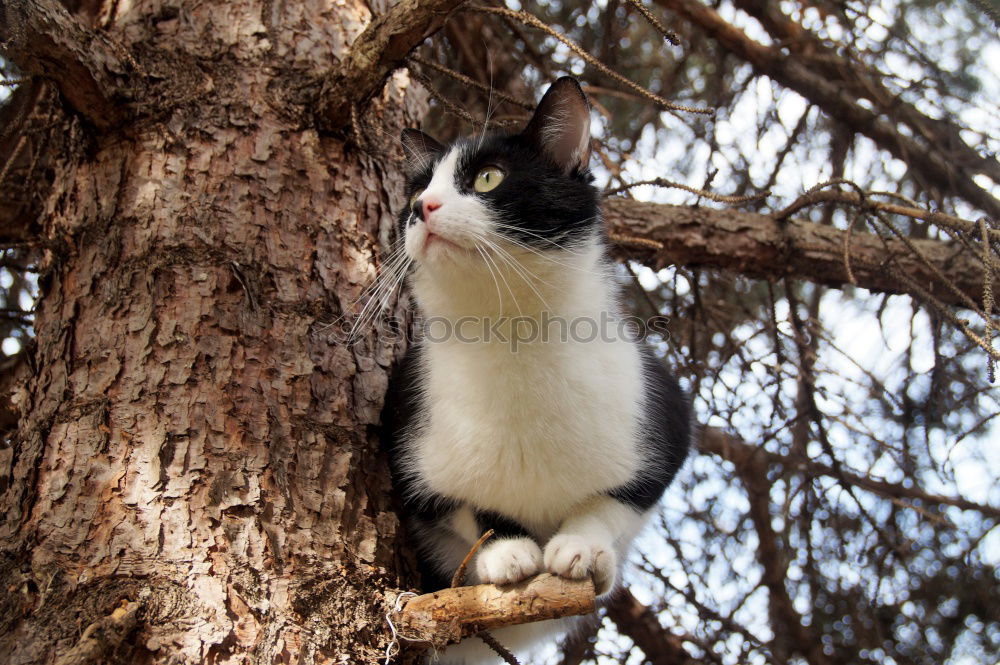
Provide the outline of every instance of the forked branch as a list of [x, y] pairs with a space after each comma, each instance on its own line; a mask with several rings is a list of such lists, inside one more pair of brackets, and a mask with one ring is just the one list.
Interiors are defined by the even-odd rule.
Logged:
[[123, 80], [130, 71], [130, 66], [118, 47], [106, 36], [87, 29], [74, 19], [58, 0], [0, 0], [0, 47], [7, 58], [17, 64], [21, 70], [53, 81], [69, 104], [98, 128], [107, 129], [121, 122], [126, 117], [122, 105], [112, 100], [128, 88]]
[[403, 66], [410, 53], [428, 37], [440, 29], [451, 12], [466, 0], [402, 0], [384, 14], [375, 18], [354, 42], [337, 70], [324, 86], [320, 101], [319, 122], [329, 129], [340, 129], [350, 122], [351, 108], [361, 106], [381, 90], [387, 79], [394, 70]]

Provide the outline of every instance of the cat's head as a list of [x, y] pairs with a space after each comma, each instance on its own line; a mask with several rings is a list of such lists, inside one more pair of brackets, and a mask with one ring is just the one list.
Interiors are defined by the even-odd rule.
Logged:
[[590, 147], [590, 106], [576, 79], [564, 76], [549, 87], [524, 130], [517, 134], [487, 133], [444, 145], [418, 130], [404, 129], [401, 139], [410, 164], [406, 192], [409, 201], [400, 216], [400, 232], [404, 235], [406, 252], [418, 267], [460, 263], [472, 268], [488, 260], [491, 244], [510, 251], [550, 252], [577, 248], [600, 235], [599, 199], [588, 170]]

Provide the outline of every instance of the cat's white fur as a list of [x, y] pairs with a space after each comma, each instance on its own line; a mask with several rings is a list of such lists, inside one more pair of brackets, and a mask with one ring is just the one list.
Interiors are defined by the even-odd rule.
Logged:
[[[522, 341], [513, 353], [510, 341], [466, 343], [452, 337], [423, 344], [424, 420], [411, 429], [403, 459], [404, 468], [426, 482], [415, 490], [436, 493], [509, 516], [525, 526], [538, 539], [497, 539], [486, 544], [477, 556], [471, 582], [511, 583], [545, 570], [574, 579], [593, 576], [600, 592], [607, 592], [615, 582], [618, 564], [647, 517], [601, 493], [638, 477], [643, 458], [640, 431], [644, 398], [639, 346], [627, 339]], [[597, 238], [573, 249], [529, 250], [496, 235], [493, 213], [478, 197], [460, 192], [454, 182], [459, 153], [454, 147], [439, 163], [421, 199], [432, 199], [441, 206], [429, 215], [429, 224], [417, 219], [406, 230], [406, 249], [417, 265], [412, 284], [422, 315], [456, 323], [466, 317], [496, 321], [498, 317], [525, 317], [540, 322], [543, 310], [568, 322], [585, 318], [598, 322], [619, 311], [613, 279], [608, 274]], [[449, 525], [429, 525], [441, 572], [450, 575], [479, 535], [473, 512], [465, 507], [454, 514]], [[501, 642], [515, 649], [545, 633], [551, 636], [554, 624], [547, 623], [497, 632]], [[476, 639], [446, 650], [447, 663], [493, 662]], [[498, 329], [514, 335], [514, 323]]]

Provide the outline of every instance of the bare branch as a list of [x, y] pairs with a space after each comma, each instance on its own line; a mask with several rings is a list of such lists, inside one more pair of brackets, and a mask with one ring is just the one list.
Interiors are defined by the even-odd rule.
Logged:
[[[801, 469], [808, 474], [835, 477], [859, 488], [892, 499], [906, 499], [921, 502], [928, 505], [949, 505], [965, 510], [974, 510], [986, 517], [1000, 519], [1000, 508], [978, 503], [959, 497], [951, 497], [929, 493], [916, 486], [907, 487], [902, 485], [844, 470], [838, 470], [813, 460], [781, 455], [747, 443], [716, 428], [704, 427], [699, 438], [700, 451], [717, 455], [738, 465], [745, 464], [750, 457], [757, 456], [768, 464], [779, 464], [790, 469]], [[914, 507], [906, 503], [906, 507]]]
[[480, 91], [488, 95], [493, 96], [500, 100], [519, 107], [528, 111], [533, 111], [536, 106], [532, 103], [526, 102], [515, 98], [491, 87], [474, 80], [467, 76], [433, 61], [423, 58], [418, 55], [414, 54], [410, 59], [421, 66], [433, 69], [466, 86]]
[[75, 110], [83, 115], [96, 127], [106, 129], [122, 121], [126, 115], [122, 107], [111, 100], [125, 88], [118, 79], [128, 73], [128, 66], [122, 59], [120, 51], [107, 36], [87, 29], [78, 23], [57, 0], [0, 0], [0, 40], [5, 56], [18, 65], [22, 70], [54, 81], [63, 96]]
[[649, 185], [654, 185], [658, 187], [679, 189], [693, 193], [713, 201], [734, 205], [743, 204], [753, 201], [765, 199], [771, 194], [767, 190], [756, 194], [735, 196], [731, 195], [722, 195], [680, 183], [673, 182], [662, 178], [654, 178], [646, 180], [630, 182], [622, 186], [603, 191], [602, 195], [606, 197], [624, 192], [640, 186]]
[[[881, 147], [903, 161], [927, 182], [958, 195], [995, 218], [1000, 218], [1000, 201], [976, 183], [962, 170], [954, 167], [954, 156], [942, 152], [938, 144], [920, 142], [899, 132], [891, 123], [881, 118], [878, 113], [863, 107], [845, 86], [815, 73], [797, 57], [791, 57], [751, 39], [727, 22], [714, 10], [694, 0], [656, 0], [659, 4], [677, 13], [697, 26], [726, 49], [750, 63], [756, 71], [797, 92], [853, 131], [868, 136]], [[976, 159], [970, 160], [979, 167], [988, 162], [965, 146], [965, 152], [972, 152]]]
[[[892, 214], [897, 214], [933, 223], [938, 226], [962, 232], [979, 234], [980, 230], [977, 223], [940, 212], [924, 210], [913, 206], [904, 206], [871, 200], [867, 198], [863, 201], [857, 193], [831, 190], [813, 191], [801, 197], [775, 215], [777, 219], [783, 219], [806, 207], [826, 202], [838, 202], [854, 205], [863, 205], [869, 208]], [[993, 242], [1000, 242], [1000, 229], [989, 229], [988, 236]]]
[[430, 644], [439, 649], [485, 630], [549, 619], [591, 613], [595, 608], [594, 586], [590, 580], [574, 581], [547, 574], [542, 574], [519, 584], [500, 587], [490, 584], [445, 589], [411, 598], [402, 609], [397, 622], [400, 636], [407, 640]]
[[[850, 283], [843, 260], [844, 230], [795, 219], [779, 221], [770, 216], [754, 213], [639, 202], [620, 198], [607, 198], [604, 203], [605, 214], [611, 233], [621, 236], [644, 239], [649, 243], [630, 243], [632, 257], [655, 266], [673, 263], [724, 269], [762, 278], [792, 277], [837, 287]], [[855, 232], [851, 240], [851, 265], [858, 287], [895, 294], [911, 293], [910, 286], [893, 275], [889, 267], [918, 281], [935, 297], [950, 305], [967, 306], [965, 300], [941, 283], [925, 263], [924, 258], [950, 280], [953, 286], [976, 302], [983, 300], [983, 265], [978, 257], [953, 244], [935, 240], [913, 239], [908, 242], [921, 251], [923, 259], [915, 255], [898, 239], [883, 240], [875, 235]]]
[[645, 654], [645, 661], [655, 665], [698, 665], [698, 661], [693, 658], [684, 647], [682, 638], [671, 633], [663, 627], [653, 611], [636, 599], [628, 589], [623, 589], [616, 593], [607, 606], [608, 617], [615, 623], [622, 634], [628, 636]]
[[361, 105], [378, 93], [391, 73], [404, 65], [409, 54], [428, 37], [441, 28], [451, 12], [466, 0], [402, 0], [383, 15], [376, 17], [355, 41], [338, 69], [325, 84], [321, 95], [319, 117], [321, 124], [331, 130], [348, 125], [351, 106]]
[[527, 12], [500, 7], [476, 7], [475, 11], [502, 16], [519, 22], [542, 31], [561, 42], [589, 65], [611, 78], [665, 109], [710, 115], [715, 112], [709, 108], [699, 108], [676, 104], [667, 100], [628, 78], [614, 71], [564, 34], [556, 30], [534, 15]]
[[948, 154], [951, 166], [985, 174], [995, 181], [1000, 180], [1000, 163], [994, 158], [985, 157], [964, 142], [960, 133], [960, 128], [948, 121], [947, 117], [940, 119], [930, 118], [900, 96], [885, 87], [882, 81], [856, 59], [849, 59], [827, 46], [811, 32], [785, 16], [776, 4], [758, 0], [736, 0], [735, 4], [760, 22], [776, 41], [788, 46], [793, 52], [793, 57], [802, 62], [809, 68], [830, 80], [849, 87], [854, 96], [869, 100], [896, 121], [907, 124], [914, 135], [922, 137], [927, 143]]

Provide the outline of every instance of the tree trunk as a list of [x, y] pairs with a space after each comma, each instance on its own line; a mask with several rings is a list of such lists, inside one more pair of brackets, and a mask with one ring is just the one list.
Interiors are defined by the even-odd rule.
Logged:
[[[42, 223], [45, 251], [31, 376], [19, 387], [20, 429], [0, 450], [0, 663], [103, 662], [374, 662], [386, 650], [385, 594], [401, 585], [395, 542], [399, 528], [375, 431], [394, 346], [370, 336], [352, 348], [334, 339], [329, 326], [372, 280], [381, 241], [387, 240], [403, 180], [394, 161], [370, 156], [341, 135], [317, 132], [311, 113], [324, 73], [333, 69], [371, 17], [365, 1], [212, 0], [178, 6], [165, 0], [139, 3], [104, 2], [94, 20], [139, 86], [122, 104], [128, 123], [109, 115], [107, 127], [68, 111], [61, 123], [71, 148], [52, 159], [53, 185], [45, 196]], [[363, 111], [365, 130], [395, 136], [423, 104], [401, 73]]]

